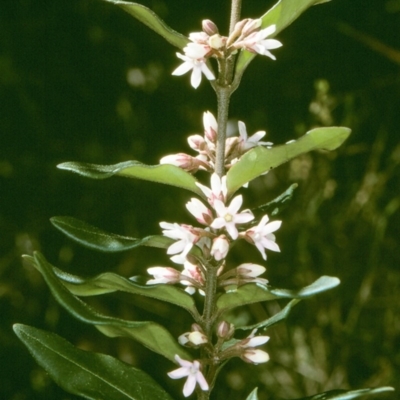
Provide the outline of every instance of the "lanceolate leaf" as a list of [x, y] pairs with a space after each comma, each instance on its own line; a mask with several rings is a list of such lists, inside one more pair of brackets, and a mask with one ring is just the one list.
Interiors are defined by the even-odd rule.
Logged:
[[266, 213], [271, 216], [274, 216], [280, 213], [287, 206], [289, 202], [292, 198], [295, 190], [298, 186], [298, 184], [294, 182], [287, 190], [277, 197], [271, 201], [252, 210], [254, 212], [261, 212]]
[[332, 289], [340, 284], [340, 280], [335, 277], [326, 276], [322, 276], [311, 284], [299, 290], [282, 289], [274, 288], [270, 289], [271, 293], [281, 298], [288, 298], [303, 299], [323, 292]]
[[55, 334], [17, 323], [13, 328], [17, 336], [27, 347], [40, 366], [44, 368], [56, 383], [68, 392], [91, 400], [173, 400], [170, 396], [149, 376], [141, 370], [134, 368], [116, 359], [107, 355], [80, 350], [64, 339]]
[[[327, 1], [315, 0], [280, 0], [269, 10], [261, 17], [262, 21], [262, 28], [265, 28], [271, 25], [276, 25], [276, 32], [267, 38], [271, 38], [277, 35], [300, 16], [305, 11], [312, 6]], [[242, 51], [239, 55], [236, 67], [236, 70], [239, 75], [243, 74], [245, 69], [255, 56], [253, 53], [246, 51]]]
[[104, 0], [117, 5], [144, 24], [157, 33], [163, 37], [171, 44], [179, 48], [183, 48], [190, 41], [185, 36], [175, 31], [171, 28], [162, 20], [151, 10], [144, 6], [140, 4], [123, 1], [113, 0]]
[[87, 247], [97, 250], [108, 252], [114, 252], [125, 251], [140, 246], [145, 246], [161, 248], [168, 248], [175, 240], [162, 236], [150, 236], [140, 239], [109, 233], [80, 220], [72, 217], [63, 217], [52, 217], [50, 220], [54, 226], [70, 238]]
[[230, 291], [220, 296], [217, 301], [217, 307], [220, 313], [232, 308], [248, 304], [282, 298], [301, 299], [306, 298], [336, 287], [341, 282], [337, 277], [322, 276], [310, 285], [299, 290], [280, 289], [251, 283], [242, 286], [235, 290]]
[[40, 253], [34, 253], [34, 259], [35, 267], [41, 272], [51, 290], [53, 295], [58, 302], [63, 307], [79, 320], [94, 325], [104, 333], [113, 336], [124, 336], [132, 338], [136, 340], [153, 351], [164, 356], [173, 361], [176, 354], [186, 359], [191, 358], [177, 343], [168, 331], [160, 325], [152, 322], [140, 322], [123, 320], [106, 316], [99, 313], [68, 291], [54, 273], [52, 267]]
[[297, 140], [291, 141], [285, 144], [267, 148], [259, 146], [249, 151], [243, 155], [237, 163], [232, 166], [227, 175], [227, 184], [229, 196], [231, 195], [246, 183], [254, 179], [264, 173], [280, 165], [301, 154], [314, 150], [333, 150], [337, 148], [347, 139], [351, 132], [350, 128], [340, 127], [327, 127], [323, 128], [317, 128], [310, 131]]
[[[171, 303], [181, 307], [189, 311], [196, 320], [199, 316], [193, 298], [183, 290], [177, 287], [170, 285], [140, 285], [130, 280], [111, 272], [103, 273], [93, 278], [85, 279], [79, 276], [67, 273], [57, 268], [48, 263], [45, 267], [52, 268], [53, 272], [61, 281], [64, 286], [73, 294], [77, 296], [93, 296], [118, 291], [122, 291], [133, 294], [140, 295]], [[38, 269], [40, 268], [32, 257], [24, 256]]]
[[294, 399], [297, 400], [350, 400], [358, 398], [369, 395], [381, 393], [383, 392], [394, 391], [394, 388], [390, 387], [381, 387], [377, 388], [369, 388], [349, 391], [345, 390], [334, 390], [322, 393], [308, 397], [304, 398]]
[[255, 388], [249, 395], [246, 399], [247, 400], [258, 400], [258, 388]]
[[204, 198], [204, 193], [196, 186], [196, 180], [191, 174], [176, 166], [167, 164], [150, 166], [141, 163], [137, 161], [127, 161], [113, 165], [102, 165], [74, 162], [67, 162], [57, 165], [59, 169], [67, 170], [81, 175], [87, 177], [95, 179], [105, 179], [116, 175], [146, 180], [154, 182], [161, 183], [178, 187], [191, 191]]
[[250, 326], [236, 327], [236, 329], [247, 330], [260, 329], [264, 329], [264, 330], [272, 326], [286, 318], [289, 314], [292, 308], [296, 305], [302, 300], [300, 299], [293, 299], [279, 312], [274, 315], [270, 318], [264, 321], [255, 324]]

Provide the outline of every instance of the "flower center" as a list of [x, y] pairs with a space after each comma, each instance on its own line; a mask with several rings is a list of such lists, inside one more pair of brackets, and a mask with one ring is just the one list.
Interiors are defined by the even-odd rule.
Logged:
[[224, 218], [226, 222], [231, 222], [233, 219], [232, 215], [228, 213], [228, 214], [225, 215]]

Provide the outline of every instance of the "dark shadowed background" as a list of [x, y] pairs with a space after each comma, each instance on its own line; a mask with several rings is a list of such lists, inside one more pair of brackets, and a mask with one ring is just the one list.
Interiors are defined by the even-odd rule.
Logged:
[[[163, 155], [189, 150], [185, 140], [189, 133], [202, 133], [202, 114], [205, 110], [216, 111], [215, 95], [206, 81], [195, 91], [189, 84], [189, 77], [172, 77], [171, 72], [180, 62], [175, 56], [176, 49], [117, 7], [98, 0], [2, 0], [0, 10], [0, 398], [9, 400], [78, 399], [60, 390], [37, 365], [13, 333], [11, 324], [19, 322], [56, 332], [81, 348], [111, 354], [152, 374], [171, 393], [179, 399], [182, 382], [169, 380], [165, 373], [175, 367], [171, 363], [126, 339], [107, 339], [96, 330], [73, 319], [56, 304], [39, 273], [21, 262], [20, 255], [40, 249], [52, 263], [68, 271], [88, 276], [111, 270], [126, 276], [145, 274], [148, 267], [170, 263], [163, 251], [144, 248], [117, 255], [104, 255], [77, 246], [52, 227], [48, 218], [57, 215], [70, 215], [112, 232], [139, 237], [160, 232], [158, 221], [194, 223], [182, 206], [191, 196], [174, 188], [122, 178], [94, 181], [56, 169], [58, 162], [71, 161], [111, 164], [133, 159], [155, 165]], [[277, 235], [282, 253], [268, 256], [267, 277], [274, 286], [293, 288], [307, 285], [321, 275], [338, 276], [343, 282], [338, 288], [299, 304], [286, 323], [269, 330], [271, 362], [261, 366], [246, 365], [239, 359], [229, 363], [220, 378], [213, 399], [243, 399], [257, 385], [262, 399], [295, 398], [331, 389], [391, 385], [400, 389], [400, 184], [400, 0], [337, 0], [312, 8], [277, 37], [285, 46], [275, 51], [277, 62], [258, 56], [249, 67], [231, 103], [231, 121], [245, 120], [249, 133], [267, 129], [269, 140], [277, 144], [296, 138], [314, 126], [343, 125], [353, 128], [352, 136], [337, 152], [306, 154], [250, 184], [246, 207], [268, 202], [294, 182], [300, 184], [289, 207], [278, 217], [285, 222]], [[149, 0], [140, 2], [156, 11], [172, 28], [185, 34], [200, 30], [202, 19], [210, 18], [226, 33], [230, 1]], [[111, 295], [89, 300], [105, 313], [138, 320], [155, 319], [177, 335], [188, 330], [191, 322], [186, 314], [170, 306], [131, 296]], [[280, 311], [282, 304], [271, 302], [241, 308], [230, 317], [249, 324]], [[267, 0], [243, 0], [243, 17], [259, 17], [275, 2]], [[231, 259], [233, 267], [244, 261], [262, 262], [251, 246], [245, 243], [236, 247]]]

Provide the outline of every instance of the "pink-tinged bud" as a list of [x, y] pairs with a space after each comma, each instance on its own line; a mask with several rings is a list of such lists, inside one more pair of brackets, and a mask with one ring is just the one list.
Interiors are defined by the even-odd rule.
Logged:
[[176, 153], [178, 154], [169, 155], [164, 157], [160, 160], [160, 164], [169, 164], [174, 165], [187, 171], [193, 173], [197, 172], [204, 162], [203, 161], [191, 156], [184, 153]]
[[229, 242], [226, 236], [222, 235], [212, 240], [214, 241], [213, 242], [211, 250], [211, 254], [215, 259], [216, 261], [220, 261], [226, 258], [227, 255], [229, 250]]
[[196, 346], [200, 346], [198, 345], [204, 344], [208, 342], [208, 340], [205, 334], [201, 332], [197, 331], [193, 331], [195, 332], [191, 332], [188, 337], [189, 341], [195, 345]]
[[208, 111], [203, 114], [203, 121], [205, 137], [212, 143], [215, 143], [217, 138], [218, 126], [217, 122], [215, 118], [211, 112]]
[[244, 20], [237, 22], [234, 28], [234, 29], [230, 35], [227, 40], [226, 46], [228, 47], [241, 35], [243, 27], [244, 27], [249, 20], [250, 19], [244, 19]]
[[195, 323], [194, 322], [191, 326], [191, 330], [193, 331], [202, 332], [203, 334], [203, 330], [202, 328], [199, 324]]
[[233, 335], [235, 330], [233, 325], [225, 321], [221, 321], [218, 326], [217, 331], [217, 336], [220, 338], [225, 340], [225, 341], [230, 339]]
[[255, 337], [250, 337], [243, 340], [239, 343], [240, 347], [247, 348], [256, 347], [264, 344], [269, 341], [270, 337], [266, 336], [253, 336]]
[[178, 341], [181, 345], [189, 347], [197, 347], [208, 342], [208, 340], [205, 334], [201, 332], [197, 331], [193, 331], [191, 332], [187, 332], [183, 334], [178, 337]]
[[210, 225], [213, 221], [214, 218], [212, 213], [202, 202], [195, 198], [192, 198], [186, 205], [186, 207], [191, 214], [195, 217], [198, 222], [204, 225]]
[[256, 30], [257, 30], [261, 27], [262, 21], [261, 19], [249, 19], [244, 26], [242, 30], [242, 34], [243, 36], [247, 36]]
[[265, 362], [269, 361], [270, 357], [269, 357], [268, 353], [258, 349], [246, 349], [241, 356], [242, 360], [248, 363], [256, 364], [265, 363]]
[[202, 28], [204, 32], [210, 36], [214, 35], [219, 33], [219, 32], [218, 28], [214, 22], [208, 19], [202, 21]]
[[207, 145], [205, 139], [201, 135], [195, 134], [197, 135], [192, 135], [188, 137], [188, 143], [191, 148], [196, 151], [201, 152], [205, 150]]
[[224, 47], [224, 46], [226, 42], [226, 38], [223, 37], [218, 34], [215, 34], [209, 38], [208, 43], [210, 47], [216, 50], [219, 50]]
[[147, 269], [147, 271], [149, 274], [154, 276], [154, 279], [148, 280], [146, 284], [148, 285], [157, 284], [173, 284], [179, 282], [180, 278], [180, 272], [172, 268], [168, 267], [152, 267]]
[[239, 156], [240, 155], [239, 150], [239, 146], [240, 142], [239, 138], [235, 136], [236, 137], [230, 137], [226, 139], [225, 144], [225, 158], [226, 160], [235, 158]]
[[237, 267], [237, 270], [238, 274], [245, 278], [253, 278], [257, 277], [262, 274], [266, 271], [266, 268], [262, 266], [256, 264], [248, 263], [244, 263]]

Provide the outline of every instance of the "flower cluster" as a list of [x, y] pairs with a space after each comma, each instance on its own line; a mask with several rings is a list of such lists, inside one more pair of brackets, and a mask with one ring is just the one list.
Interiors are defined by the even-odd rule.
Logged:
[[[280, 252], [274, 233], [280, 227], [281, 221], [270, 221], [268, 216], [264, 215], [258, 223], [254, 223], [255, 215], [248, 209], [242, 210], [243, 198], [240, 194], [230, 199], [227, 186], [227, 176], [220, 177], [215, 173], [211, 173], [210, 187], [196, 182], [206, 203], [194, 197], [187, 202], [186, 207], [201, 227], [196, 227], [185, 224], [162, 222], [163, 235], [173, 240], [166, 251], [174, 263], [181, 265], [181, 269], [159, 266], [149, 268], [148, 273], [154, 277], [147, 282], [148, 285], [161, 284], [182, 284], [188, 294], [193, 294], [197, 291], [205, 296], [208, 268], [216, 269], [216, 289], [228, 291], [249, 283], [254, 283], [266, 286], [268, 281], [260, 276], [267, 270], [263, 266], [251, 263], [244, 263], [234, 268], [227, 268], [226, 258], [232, 245], [236, 240], [243, 239], [255, 246], [259, 251], [263, 259], [267, 258], [266, 250]], [[178, 342], [183, 346], [195, 349], [201, 347], [209, 359], [217, 364], [232, 357], [239, 357], [246, 362], [257, 364], [268, 361], [268, 353], [254, 348], [267, 342], [268, 336], [254, 336], [255, 332], [243, 340], [233, 339], [235, 327], [223, 321], [218, 326], [217, 332], [218, 342], [213, 344], [210, 332], [206, 334], [199, 319], [192, 327], [191, 332], [186, 332], [179, 336]], [[160, 164], [173, 164], [193, 174], [201, 169], [210, 172], [214, 171], [215, 154], [218, 126], [216, 119], [210, 111], [203, 114], [204, 136], [196, 134], [189, 137], [188, 142], [191, 148], [197, 152], [198, 156], [192, 156], [182, 153], [167, 156], [160, 160]], [[244, 153], [259, 145], [272, 145], [261, 140], [265, 135], [265, 131], [260, 131], [249, 137], [244, 123], [239, 121], [239, 136], [226, 139], [225, 168], [229, 169]], [[175, 358], [180, 367], [168, 374], [173, 379], [187, 377], [183, 392], [186, 397], [193, 393], [197, 384], [205, 391], [210, 389], [202, 370], [203, 360], [185, 361], [177, 355]]]
[[[222, 320], [217, 329], [218, 342], [213, 346], [209, 344], [206, 336], [197, 324], [193, 324], [191, 332], [187, 332], [179, 337], [179, 342], [183, 345], [189, 347], [196, 347], [205, 346], [205, 351], [209, 353], [213, 360], [220, 362], [233, 357], [239, 357], [244, 361], [255, 365], [269, 361], [269, 355], [265, 351], [254, 348], [264, 344], [269, 340], [269, 336], [255, 336], [256, 329], [246, 338], [242, 340], [233, 340], [233, 344], [229, 345], [229, 341], [232, 337], [234, 333], [234, 326]], [[192, 361], [184, 360], [176, 354], [175, 359], [180, 366], [179, 368], [168, 373], [168, 376], [173, 379], [187, 378], [183, 391], [185, 397], [192, 395], [197, 383], [200, 387], [204, 391], [209, 390], [209, 385], [201, 370], [201, 363], [197, 360]]]
[[173, 71], [172, 75], [183, 75], [192, 69], [191, 80], [191, 85], [196, 89], [200, 84], [203, 73], [208, 80], [214, 80], [215, 77], [208, 63], [208, 58], [213, 57], [219, 59], [227, 59], [241, 49], [267, 56], [274, 60], [274, 56], [269, 50], [278, 48], [282, 46], [280, 41], [266, 38], [276, 32], [276, 26], [272, 25], [261, 30], [262, 19], [245, 19], [238, 22], [231, 34], [227, 37], [220, 35], [217, 27], [211, 20], [204, 20], [202, 24], [203, 31], [199, 32], [191, 33], [189, 37], [190, 42], [183, 48], [184, 54], [176, 53], [183, 62], [180, 66]]
[[225, 287], [233, 284], [240, 285], [251, 282], [266, 284], [267, 280], [257, 277], [266, 271], [264, 267], [253, 264], [244, 264], [221, 275], [225, 266], [225, 261], [232, 242], [238, 239], [243, 239], [256, 246], [265, 261], [267, 257], [265, 249], [280, 252], [274, 233], [281, 225], [281, 221], [270, 222], [267, 215], [263, 216], [258, 224], [239, 231], [241, 227], [249, 224], [255, 217], [249, 209], [240, 211], [243, 201], [242, 195], [237, 195], [229, 202], [225, 176], [221, 178], [215, 173], [211, 177], [211, 188], [198, 183], [197, 184], [207, 199], [208, 205], [193, 197], [186, 205], [188, 210], [204, 228], [199, 228], [184, 224], [160, 222], [164, 236], [175, 240], [167, 249], [167, 254], [171, 255], [171, 259], [174, 263], [183, 265], [182, 271], [169, 267], [152, 267], [147, 270], [155, 278], [150, 280], [146, 284], [171, 284], [180, 283], [186, 286], [186, 291], [191, 294], [197, 290], [204, 295], [206, 265], [202, 260], [188, 254], [195, 245], [199, 248], [205, 260], [219, 266], [218, 273], [220, 287]]
[[[183, 153], [174, 154], [163, 157], [160, 161], [160, 164], [169, 164], [177, 166], [190, 173], [195, 173], [199, 170], [214, 171], [216, 152], [216, 145], [218, 129], [218, 124], [214, 116], [211, 112], [207, 111], [203, 115], [204, 135], [195, 134], [188, 137], [188, 143], [191, 148], [199, 154], [197, 156], [193, 156]], [[265, 142], [260, 140], [266, 135], [266, 131], [259, 131], [248, 137], [246, 126], [242, 121], [238, 121], [239, 136], [227, 137], [225, 145], [225, 168], [229, 169], [232, 165], [236, 163], [241, 156], [256, 146], [272, 146], [272, 142]], [[216, 185], [221, 184], [215, 179], [211, 179], [211, 190], [202, 186], [203, 191], [210, 191], [218, 189]], [[207, 192], [205, 196], [209, 197]], [[218, 200], [224, 200], [222, 197]], [[221, 195], [226, 196], [226, 193]]]

